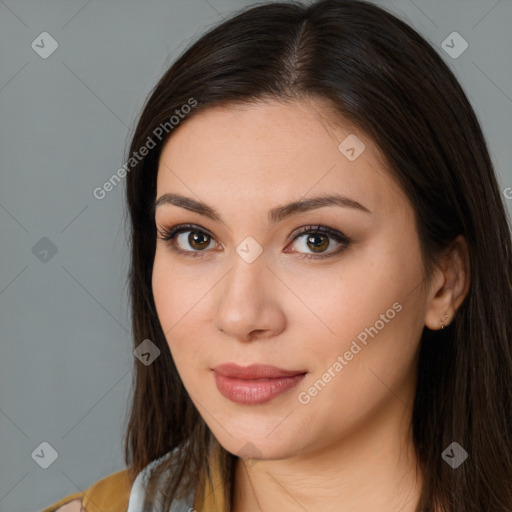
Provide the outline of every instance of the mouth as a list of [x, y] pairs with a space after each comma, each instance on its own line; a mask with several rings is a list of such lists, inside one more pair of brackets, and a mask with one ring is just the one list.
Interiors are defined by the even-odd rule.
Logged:
[[218, 390], [223, 396], [235, 403], [249, 405], [261, 404], [271, 400], [295, 387], [307, 374], [307, 370], [287, 370], [269, 365], [252, 365], [244, 367], [231, 363], [216, 366], [212, 369]]

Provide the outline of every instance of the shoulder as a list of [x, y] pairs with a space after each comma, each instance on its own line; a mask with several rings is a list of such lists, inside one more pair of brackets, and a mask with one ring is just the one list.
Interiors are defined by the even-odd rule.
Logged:
[[71, 494], [61, 499], [49, 507], [45, 508], [42, 512], [92, 512], [98, 510], [107, 510], [110, 512], [125, 512], [127, 508], [133, 479], [128, 468], [107, 476], [96, 482], [85, 491]]
[[[47, 507], [40, 512], [74, 512], [74, 509], [76, 509], [76, 502], [82, 504], [82, 501], [84, 493], [83, 492], [79, 492], [68, 495], [62, 498], [48, 507]], [[79, 507], [77, 512], [81, 512]], [[64, 508], [67, 506], [72, 508]]]
[[83, 501], [83, 507], [89, 512], [88, 506], [91, 504], [91, 510], [97, 509], [112, 512], [125, 512], [127, 508], [132, 484], [133, 480], [128, 469], [125, 469], [112, 474], [98, 481], [84, 492]]

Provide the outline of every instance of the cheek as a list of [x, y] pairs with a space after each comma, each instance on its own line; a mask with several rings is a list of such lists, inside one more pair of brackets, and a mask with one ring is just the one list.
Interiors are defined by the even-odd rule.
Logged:
[[176, 287], [173, 281], [175, 281], [169, 277], [173, 274], [168, 269], [164, 267], [164, 259], [159, 255], [159, 251], [157, 250], [153, 267], [152, 280], [152, 287], [153, 297], [158, 317], [164, 333], [168, 331], [172, 325], [172, 317], [175, 310], [176, 302], [175, 291]]
[[311, 373], [297, 393], [296, 399], [300, 406], [309, 429], [317, 428], [323, 431], [326, 438], [359, 429], [372, 417], [387, 404], [394, 403], [393, 407], [401, 410], [408, 404], [412, 405], [415, 380], [416, 358], [418, 350], [421, 324], [414, 324], [414, 300], [411, 296], [404, 302], [392, 301], [398, 295], [392, 293], [369, 307], [354, 320], [354, 309], [348, 306], [337, 310], [339, 315], [331, 317], [332, 325], [337, 335], [329, 344], [317, 339], [315, 344], [309, 345], [309, 355], [306, 359]]
[[154, 300], [160, 322], [164, 332], [168, 332], [180, 323], [186, 320], [187, 313], [191, 311], [194, 305], [199, 299], [200, 291], [199, 287], [201, 282], [198, 278], [192, 279], [187, 278], [186, 273], [174, 263], [174, 259], [167, 254], [165, 248], [157, 247], [153, 268], [152, 279], [152, 287]]
[[357, 252], [357, 257], [344, 259], [342, 269], [331, 274], [327, 282], [323, 277], [315, 282], [314, 293], [308, 295], [308, 305], [318, 314], [319, 320], [310, 315], [313, 320], [310, 327], [304, 324], [306, 316], [298, 314], [295, 321], [309, 331], [307, 338], [315, 342], [309, 343], [309, 350], [312, 355], [311, 364], [314, 368], [316, 377], [325, 373], [336, 363], [338, 355], [345, 359], [343, 371], [333, 373], [351, 375], [346, 384], [352, 389], [364, 384], [366, 378], [377, 379], [371, 375], [371, 368], [378, 369], [385, 378], [391, 380], [398, 378], [400, 372], [406, 372], [414, 357], [422, 331], [424, 306], [422, 292], [423, 276], [420, 263], [420, 255], [413, 246], [407, 252], [394, 250], [389, 242], [383, 242], [381, 247], [374, 246]]
[[171, 258], [165, 255], [165, 250], [157, 250], [153, 267], [152, 282], [152, 291], [158, 318], [172, 355], [176, 365], [182, 366], [197, 356], [201, 349], [201, 340], [204, 340], [204, 334], [200, 333], [202, 299], [211, 287], [206, 284], [200, 285], [206, 281], [196, 276], [189, 276], [187, 272], [183, 272], [183, 265], [179, 268], [173, 264]]

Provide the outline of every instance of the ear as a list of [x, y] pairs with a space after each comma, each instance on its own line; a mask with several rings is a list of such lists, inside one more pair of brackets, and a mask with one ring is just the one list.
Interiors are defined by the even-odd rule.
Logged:
[[425, 320], [425, 325], [432, 330], [437, 330], [449, 324], [453, 319], [457, 310], [461, 305], [469, 290], [470, 278], [470, 261], [467, 243], [463, 235], [458, 235], [443, 255], [431, 279], [431, 283], [427, 300], [427, 306]]

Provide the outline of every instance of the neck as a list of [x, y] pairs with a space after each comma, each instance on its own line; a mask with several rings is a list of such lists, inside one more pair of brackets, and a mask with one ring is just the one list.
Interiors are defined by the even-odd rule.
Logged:
[[414, 512], [418, 502], [421, 488], [421, 478], [416, 473], [416, 462], [411, 433], [411, 409], [393, 396], [383, 409], [362, 427], [358, 426], [335, 445], [321, 447], [280, 460], [260, 460], [246, 465], [242, 459], [236, 460], [232, 500], [232, 512], [252, 511], [257, 512], [311, 510], [357, 512], [376, 510], [383, 512]]

